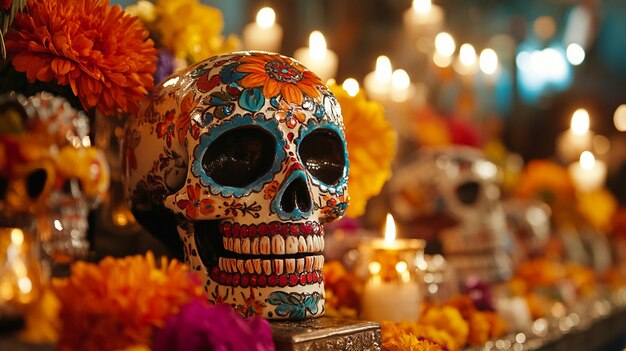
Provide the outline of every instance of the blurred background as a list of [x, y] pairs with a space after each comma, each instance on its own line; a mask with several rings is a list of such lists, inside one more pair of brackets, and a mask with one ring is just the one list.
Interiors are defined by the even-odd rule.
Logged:
[[[278, 51], [291, 57], [298, 48], [307, 47], [311, 31], [318, 30], [324, 34], [328, 48], [339, 57], [335, 78], [339, 83], [351, 77], [360, 82], [375, 66], [377, 56], [384, 55], [389, 57], [394, 69], [402, 68], [420, 89], [420, 97], [440, 115], [469, 119], [481, 126], [480, 137], [484, 139], [499, 136], [509, 150], [520, 154], [525, 160], [554, 157], [558, 135], [568, 129], [574, 111], [582, 107], [588, 112], [591, 130], [601, 136], [598, 156], [608, 162], [608, 186], [623, 204], [626, 199], [624, 186], [626, 149], [623, 133], [625, 117], [614, 118], [617, 108], [626, 101], [626, 38], [623, 34], [626, 30], [626, 2], [617, 0], [536, 0], [477, 0], [434, 1], [429, 11], [440, 10], [442, 18], [429, 14], [425, 25], [413, 29], [407, 21], [408, 12], [413, 11], [411, 0], [375, 0], [366, 2], [355, 0], [309, 1], [257, 1], [203, 1], [221, 10], [224, 17], [223, 35], [233, 34], [242, 37], [245, 26], [253, 22], [262, 7], [272, 7], [276, 14], [276, 23], [284, 28]], [[485, 49], [492, 48], [497, 55], [497, 71], [488, 75], [481, 72], [462, 73], [452, 64], [433, 60], [433, 41], [438, 32], [448, 32], [454, 41], [453, 57], [459, 56], [461, 44], [470, 44], [477, 56]], [[126, 7], [134, 1], [112, 1]]]

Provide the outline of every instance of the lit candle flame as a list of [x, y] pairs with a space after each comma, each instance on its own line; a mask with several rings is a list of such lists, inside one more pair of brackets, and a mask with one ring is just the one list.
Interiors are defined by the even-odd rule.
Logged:
[[392, 69], [390, 59], [386, 56], [382, 55], [377, 58], [376, 62], [375, 75], [376, 81], [381, 82], [390, 82], [392, 74]]
[[265, 8], [260, 9], [258, 13], [257, 12], [256, 21], [258, 26], [262, 28], [268, 28], [274, 25], [276, 16], [275, 12], [272, 8], [268, 7], [263, 7]]
[[581, 135], [585, 134], [589, 129], [589, 124], [590, 124], [588, 112], [584, 109], [581, 108], [576, 110], [572, 116], [571, 123], [571, 129], [574, 134]]
[[594, 155], [590, 152], [589, 151], [585, 151], [581, 153], [579, 161], [582, 168], [586, 170], [592, 170], [595, 164], [595, 159]]
[[357, 81], [353, 78], [348, 78], [343, 82], [342, 87], [348, 94], [349, 96], [353, 97], [357, 95], [360, 89], [358, 81]]
[[405, 70], [401, 69], [400, 69], [393, 71], [392, 78], [391, 77], [392, 85], [393, 89], [399, 90], [403, 90], [408, 88], [410, 85], [410, 78], [408, 74]]
[[386, 244], [390, 244], [394, 242], [396, 237], [396, 228], [394, 220], [391, 214], [387, 214], [385, 228], [385, 239], [384, 239]]
[[21, 246], [23, 244], [24, 240], [24, 235], [22, 230], [18, 228], [13, 228], [11, 231], [10, 236], [12, 243], [17, 246]]
[[493, 49], [487, 48], [482, 51], [479, 58], [479, 65], [483, 73], [490, 75], [496, 72], [498, 65], [498, 58], [496, 53]]
[[324, 37], [322, 33], [318, 31], [314, 31], [310, 34], [309, 41], [309, 48], [311, 56], [317, 59], [321, 59], [325, 57], [327, 49], [327, 45]]
[[413, 10], [418, 13], [421, 14], [427, 14], [431, 11], [432, 5], [431, 0], [413, 0], [412, 5]]
[[443, 56], [448, 57], [453, 55], [456, 48], [456, 44], [453, 38], [450, 34], [445, 32], [440, 32], [435, 38], [435, 47], [437, 52]]
[[472, 66], [476, 61], [476, 52], [474, 48], [471, 44], [464, 44], [460, 47], [459, 58], [461, 63], [466, 66]]

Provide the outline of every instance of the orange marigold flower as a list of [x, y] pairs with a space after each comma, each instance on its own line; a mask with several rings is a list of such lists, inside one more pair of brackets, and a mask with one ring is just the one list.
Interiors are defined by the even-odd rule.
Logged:
[[409, 335], [414, 336], [420, 340], [424, 340], [436, 345], [441, 346], [441, 348], [450, 351], [459, 351], [463, 345], [458, 345], [452, 337], [445, 331], [434, 327], [430, 325], [423, 325], [418, 322], [397, 322], [383, 321], [381, 324], [383, 348], [404, 335]]
[[561, 202], [571, 202], [575, 197], [575, 189], [571, 179], [565, 168], [554, 162], [547, 160], [534, 160], [529, 162], [520, 177], [517, 189], [517, 195], [522, 198], [526, 199], [531, 198], [538, 198], [544, 201], [550, 205], [554, 205]]
[[165, 319], [178, 311], [180, 306], [202, 296], [202, 288], [199, 279], [195, 279], [188, 266], [175, 260], [169, 261], [163, 257], [159, 266], [151, 252], [144, 256], [135, 256], [118, 259], [107, 257], [98, 264], [79, 262], [73, 265], [70, 278], [53, 280], [53, 289], [61, 303], [60, 318], [63, 326], [57, 350], [116, 350], [138, 345], [150, 344], [152, 328], [163, 326]]
[[393, 339], [386, 344], [383, 344], [383, 350], [386, 351], [441, 351], [443, 350], [440, 345], [435, 344], [427, 340], [421, 339], [413, 335], [405, 334]]
[[53, 82], [61, 86], [69, 85], [74, 95], [78, 97], [83, 107], [87, 110], [95, 107], [104, 114], [133, 113], [154, 84], [152, 74], [155, 70], [156, 52], [153, 41], [148, 38], [148, 33], [137, 18], [126, 15], [119, 5], [111, 6], [108, 0], [76, 0], [72, 1], [58, 0], [41, 1], [29, 0], [28, 6], [29, 11], [18, 14], [12, 26], [13, 30], [6, 35], [7, 54], [15, 69], [20, 72], [25, 72], [29, 81]]
[[469, 325], [463, 318], [460, 312], [455, 308], [448, 306], [443, 306], [439, 307], [431, 307], [420, 320], [420, 323], [424, 325], [429, 325], [441, 330], [446, 331], [455, 341], [457, 345], [465, 345], [468, 339], [469, 331]]
[[473, 346], [478, 346], [483, 344], [488, 341], [490, 337], [491, 327], [489, 320], [486, 315], [481, 312], [476, 312], [471, 314], [467, 320], [469, 327], [469, 331], [467, 343]]
[[280, 94], [286, 102], [298, 105], [302, 105], [305, 95], [317, 100], [321, 99], [321, 93], [317, 88], [324, 85], [319, 77], [295, 61], [283, 56], [271, 55], [260, 53], [253, 53], [252, 55], [241, 57], [242, 64], [237, 67], [237, 71], [241, 72], [248, 73], [241, 81], [241, 85], [246, 88], [250, 88], [263, 87], [263, 95], [267, 98], [275, 97]]

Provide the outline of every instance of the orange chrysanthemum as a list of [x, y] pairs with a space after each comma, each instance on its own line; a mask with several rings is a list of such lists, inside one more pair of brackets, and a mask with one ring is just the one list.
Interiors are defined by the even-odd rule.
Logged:
[[406, 335], [406, 334], [392, 340], [387, 344], [383, 344], [383, 350], [386, 351], [443, 351], [442, 347], [427, 340], [421, 339], [413, 335]]
[[448, 332], [429, 325], [423, 325], [418, 322], [397, 322], [383, 321], [381, 324], [383, 349], [385, 350], [389, 349], [389, 346], [399, 341], [406, 336], [412, 336], [420, 340], [427, 341], [444, 349], [451, 351], [459, 351], [463, 345], [458, 345], [448, 333]]
[[461, 313], [455, 308], [448, 306], [443, 306], [439, 307], [432, 307], [427, 310], [420, 320], [420, 324], [432, 326], [440, 330], [447, 332], [454, 340], [457, 345], [465, 345], [468, 339], [469, 331], [469, 325], [462, 317]]
[[202, 296], [202, 290], [199, 278], [195, 279], [187, 266], [175, 260], [169, 261], [164, 257], [158, 266], [152, 253], [145, 256], [135, 256], [118, 259], [107, 257], [98, 264], [79, 262], [72, 266], [72, 273], [69, 278], [53, 281], [53, 288], [61, 303], [60, 319], [63, 325], [57, 350], [117, 350], [136, 345], [150, 344], [152, 328], [163, 326], [166, 317], [178, 312], [180, 306]]
[[28, 5], [29, 11], [18, 14], [12, 27], [13, 31], [6, 35], [7, 54], [15, 69], [20, 72], [25, 72], [29, 81], [53, 82], [61, 86], [69, 86], [74, 95], [78, 97], [83, 107], [87, 110], [94, 107], [104, 114], [132, 113], [154, 84], [152, 74], [155, 70], [156, 52], [153, 42], [139, 20], [126, 14], [119, 5], [111, 6], [108, 0], [83, 0], [65, 1], [57, 0], [41, 1], [29, 0]]
[[324, 85], [320, 78], [297, 62], [283, 56], [265, 54], [256, 52], [249, 56], [244, 56], [241, 60], [243, 63], [237, 67], [237, 71], [245, 73], [249, 73], [239, 82], [243, 87], [250, 88], [263, 87], [263, 95], [267, 98], [271, 98], [280, 94], [284, 100], [291, 104], [302, 105], [305, 95], [317, 100], [321, 99], [321, 93], [317, 88]]

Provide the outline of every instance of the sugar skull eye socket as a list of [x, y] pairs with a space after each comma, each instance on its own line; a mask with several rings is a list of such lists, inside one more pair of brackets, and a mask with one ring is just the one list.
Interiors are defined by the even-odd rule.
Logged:
[[457, 187], [456, 192], [458, 198], [460, 202], [466, 205], [471, 205], [477, 202], [481, 189], [481, 185], [477, 182], [473, 181], [469, 181], [462, 184]]
[[340, 181], [343, 175], [345, 165], [346, 165], [344, 145], [339, 135], [332, 130], [324, 128], [319, 128], [306, 135], [302, 140], [299, 146], [299, 153], [302, 161], [308, 171], [317, 179], [329, 185], [333, 185]]
[[43, 191], [45, 187], [48, 176], [46, 170], [41, 168], [33, 171], [26, 176], [25, 181], [26, 187], [26, 191], [29, 197], [34, 199], [38, 197]]
[[254, 126], [241, 126], [225, 132], [209, 145], [202, 159], [203, 170], [218, 184], [224, 186], [241, 188], [251, 184], [270, 171], [275, 159], [276, 149], [276, 142], [274, 136], [262, 128]]

